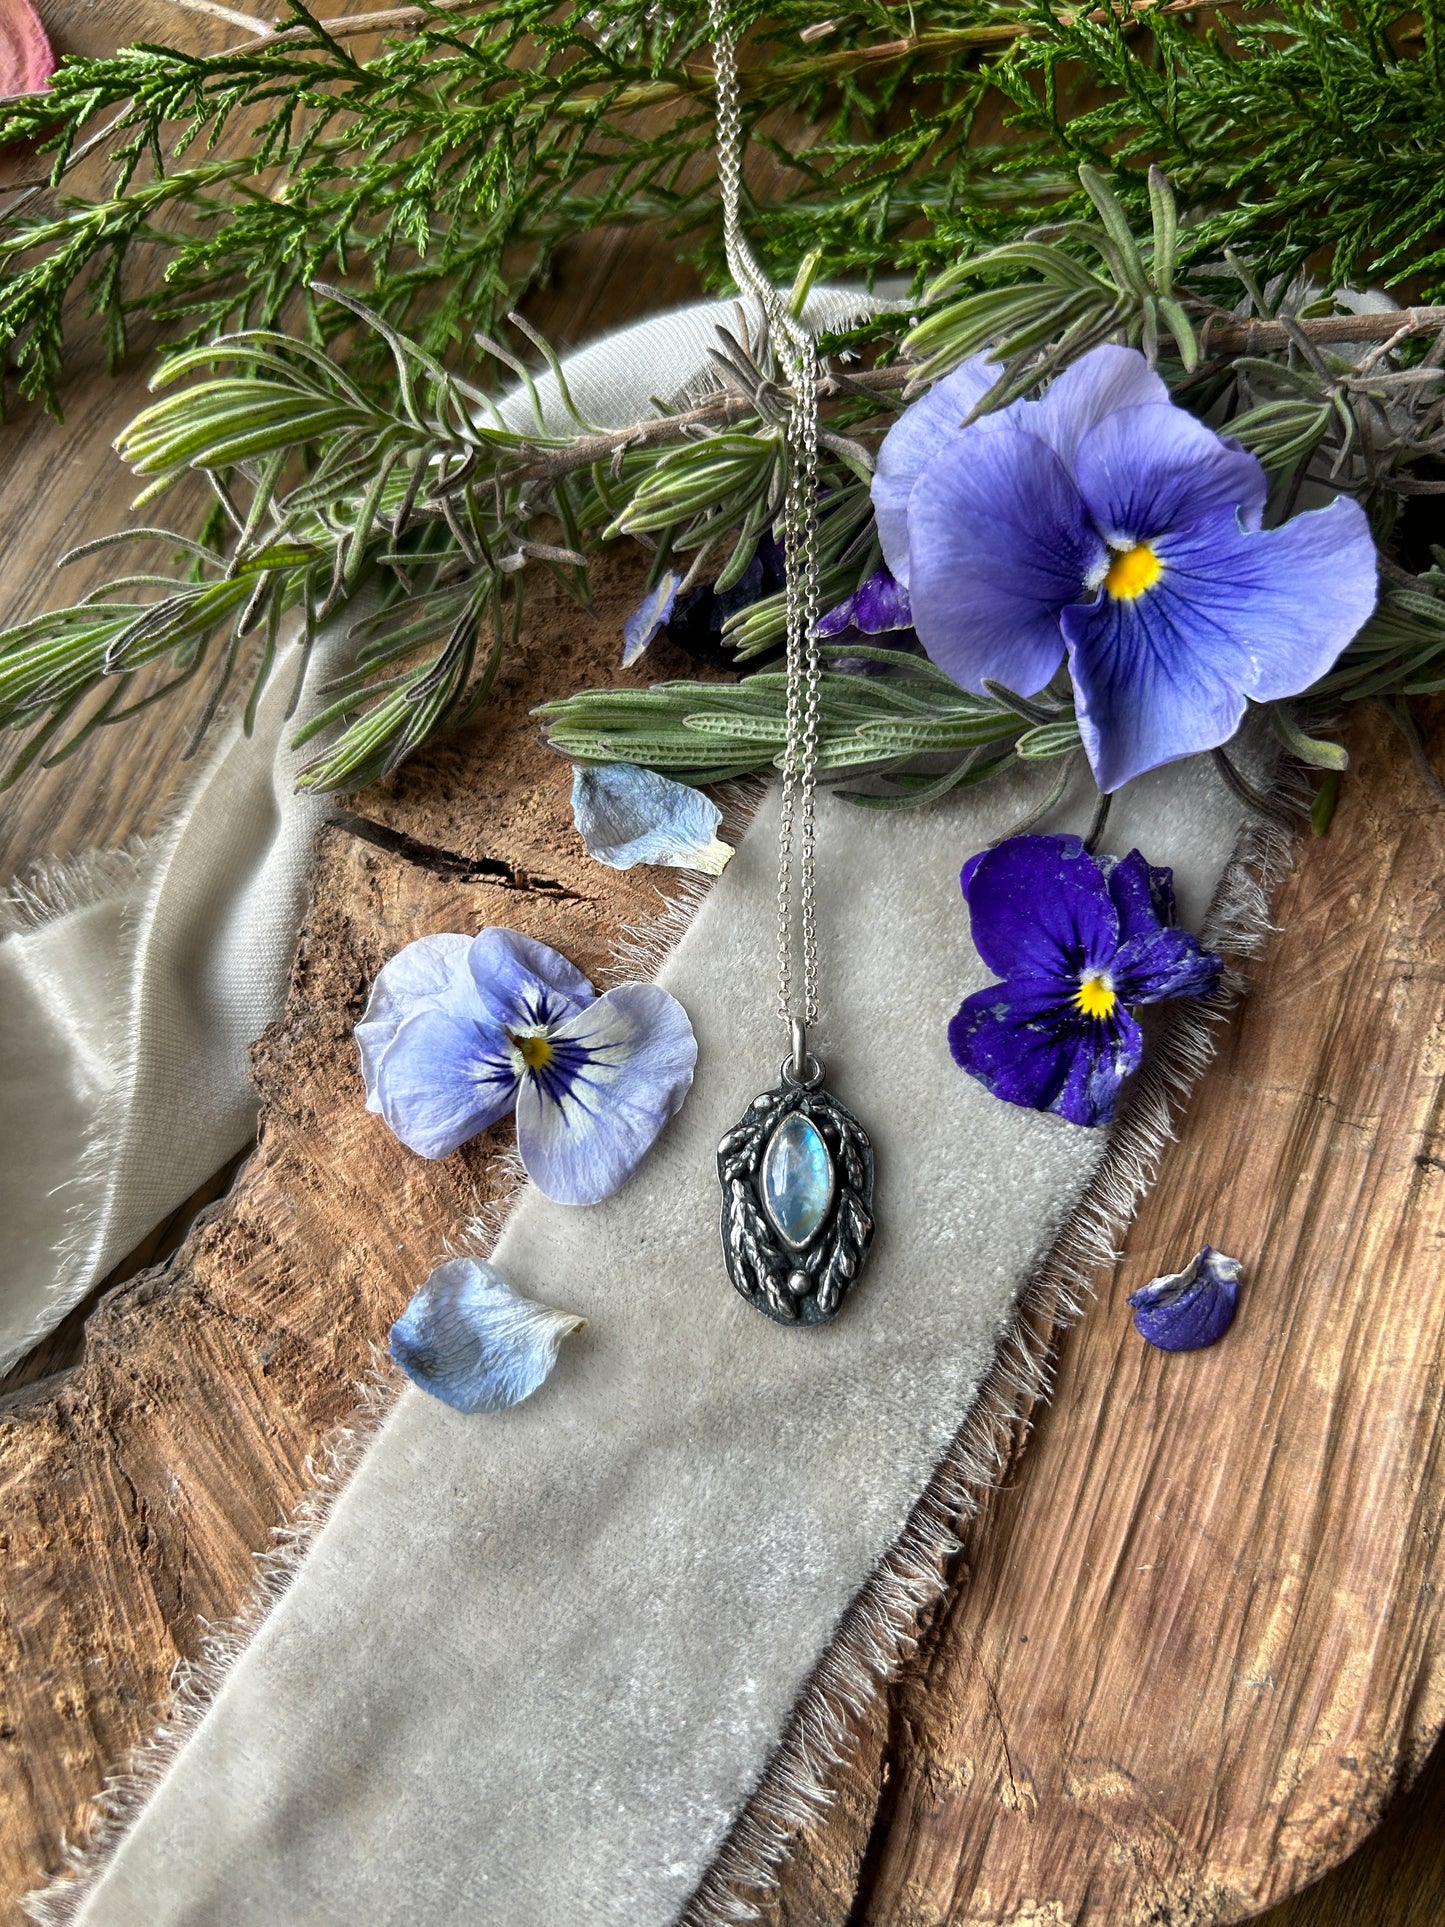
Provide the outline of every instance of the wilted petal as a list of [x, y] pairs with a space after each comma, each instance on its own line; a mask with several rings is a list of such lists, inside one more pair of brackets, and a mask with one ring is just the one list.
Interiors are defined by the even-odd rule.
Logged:
[[476, 993], [490, 1022], [500, 1030], [529, 1031], [566, 1020], [592, 1002], [596, 994], [589, 980], [561, 954], [549, 946], [510, 929], [494, 926], [484, 931], [472, 942], [467, 961]]
[[1057, 984], [1034, 978], [990, 986], [967, 998], [949, 1025], [949, 1044], [955, 1062], [999, 1098], [1024, 1107], [1054, 1112], [1074, 1123], [1090, 1127], [1111, 1121], [1121, 1083], [1141, 1062], [1143, 1043], [1137, 1024], [1120, 1008], [1109, 1021], [1082, 1020], [1073, 1015]]
[[376, 1108], [399, 1140], [421, 1156], [443, 1158], [506, 1114], [512, 1107], [518, 1085], [512, 1050], [504, 1033], [483, 1021], [468, 1020], [436, 1007], [424, 1007], [403, 1022], [376, 1064]]
[[571, 799], [575, 825], [592, 857], [614, 868], [627, 869], [641, 862], [719, 874], [734, 853], [716, 834], [722, 816], [719, 807], [701, 791], [625, 762], [602, 765], [580, 765], [574, 770]]
[[1128, 1296], [1137, 1330], [1148, 1342], [1165, 1351], [1186, 1351], [1213, 1345], [1229, 1329], [1236, 1312], [1241, 1263], [1206, 1245], [1188, 1267], [1179, 1274], [1161, 1276]]
[[648, 591], [624, 624], [623, 667], [629, 667], [639, 658], [672, 615], [682, 578], [670, 570], [665, 572], [656, 585]]
[[1121, 859], [1097, 858], [1105, 875], [1108, 889], [1119, 915], [1121, 940], [1126, 941], [1136, 936], [1175, 926], [1177, 914], [1172, 869], [1167, 866], [1151, 866], [1137, 849]]
[[359, 1048], [367, 1096], [367, 1110], [377, 1112], [376, 1081], [379, 1059], [405, 1018], [430, 1005], [451, 1009], [456, 1015], [480, 1014], [466, 960], [473, 939], [463, 934], [438, 933], [410, 943], [384, 964], [375, 979], [363, 1018], [355, 1027], [354, 1035]]
[[1118, 918], [1101, 869], [1075, 835], [1023, 835], [1010, 838], [970, 860], [960, 878], [970, 913], [973, 941], [982, 960], [999, 976], [1047, 979], [1071, 993], [1081, 970], [1108, 966], [1118, 945]]
[[912, 626], [912, 614], [909, 593], [885, 565], [873, 572], [852, 595], [825, 615], [817, 624], [817, 635], [823, 639], [833, 638], [851, 630], [867, 635], [878, 635]]
[[498, 1412], [519, 1403], [539, 1387], [552, 1371], [560, 1341], [586, 1324], [584, 1319], [546, 1307], [515, 1294], [495, 1267], [473, 1258], [448, 1260], [434, 1270], [390, 1330], [390, 1354], [418, 1387], [463, 1413]]
[[589, 1204], [611, 1195], [631, 1176], [684, 1098], [693, 1078], [697, 1046], [688, 1017], [679, 1002], [655, 984], [628, 984], [604, 993], [596, 1002], [548, 1034], [550, 1062], [525, 1074], [517, 1103], [518, 1148], [529, 1175], [549, 1198], [565, 1204]]
[[1220, 956], [1204, 951], [1197, 938], [1187, 931], [1172, 928], [1141, 932], [1120, 947], [1111, 969], [1114, 987], [1123, 1002], [1132, 1006], [1181, 997], [1210, 996], [1218, 987], [1223, 965]]
[[1078, 489], [1055, 453], [1036, 437], [1003, 422], [987, 433], [971, 434], [937, 456], [920, 474], [909, 501], [910, 574], [908, 584], [916, 631], [931, 660], [965, 688], [982, 694], [985, 678], [999, 681], [1027, 696], [1045, 687], [1063, 658], [1060, 611], [1080, 599], [1107, 559], [1107, 548], [1087, 520]]
[[959, 437], [962, 423], [1003, 372], [984, 355], [976, 356], [949, 374], [903, 412], [889, 430], [879, 450], [871, 490], [880, 541], [886, 563], [896, 579], [907, 588], [910, 581], [909, 498], [923, 468], [945, 447]]

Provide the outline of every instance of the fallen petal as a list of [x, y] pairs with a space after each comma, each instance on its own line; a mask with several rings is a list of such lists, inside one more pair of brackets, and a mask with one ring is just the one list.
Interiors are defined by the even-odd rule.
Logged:
[[1221, 1338], [1233, 1322], [1236, 1312], [1241, 1263], [1206, 1244], [1187, 1268], [1180, 1273], [1158, 1277], [1129, 1296], [1136, 1328], [1148, 1343], [1167, 1351], [1187, 1351], [1207, 1347]]
[[829, 639], [853, 630], [872, 636], [909, 628], [913, 625], [909, 593], [887, 567], [882, 566], [869, 576], [853, 594], [822, 617], [817, 626], [819, 638]]
[[722, 811], [702, 792], [630, 763], [579, 766], [573, 771], [572, 804], [575, 824], [591, 856], [608, 866], [625, 870], [641, 862], [719, 875], [734, 851], [716, 835]]
[[668, 570], [653, 588], [649, 590], [623, 626], [624, 646], [622, 661], [623, 667], [629, 667], [639, 658], [672, 615], [682, 577]]
[[587, 1320], [539, 1304], [515, 1294], [495, 1267], [471, 1257], [445, 1261], [434, 1270], [390, 1330], [390, 1354], [418, 1387], [464, 1414], [503, 1411], [529, 1396], [550, 1376], [561, 1340], [584, 1326]]

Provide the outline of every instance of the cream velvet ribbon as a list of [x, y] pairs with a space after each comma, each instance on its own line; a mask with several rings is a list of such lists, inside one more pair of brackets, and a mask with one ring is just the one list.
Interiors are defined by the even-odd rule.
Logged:
[[[813, 1332], [784, 1331], [748, 1307], [727, 1283], [719, 1242], [715, 1146], [758, 1090], [774, 1084], [785, 1045], [766, 980], [774, 942], [776, 794], [765, 805], [658, 977], [688, 1008], [701, 1046], [694, 1091], [634, 1180], [600, 1207], [568, 1210], [527, 1191], [493, 1257], [517, 1290], [589, 1320], [539, 1393], [492, 1419], [464, 1418], [412, 1389], [403, 1393], [273, 1612], [243, 1652], [74, 1919], [93, 1927], [403, 1927], [419, 1919], [513, 1927], [659, 1927], [684, 1906], [758, 1776], [820, 1654], [968, 1412], [1015, 1301], [1098, 1166], [1106, 1135], [995, 1101], [951, 1063], [944, 1029], [959, 1000], [990, 976], [972, 949], [957, 876], [965, 857], [1007, 829], [1038, 792], [1038, 771], [916, 813], [883, 817], [820, 798], [819, 921], [824, 1017], [813, 1038], [838, 1094], [868, 1126], [878, 1153], [877, 1244], [837, 1322]], [[1185, 919], [1198, 922], [1240, 829], [1240, 808], [1202, 758], [1141, 779], [1119, 798], [1108, 846], [1174, 865]], [[1052, 825], [1081, 828], [1088, 805], [1080, 796]], [[73, 1918], [59, 1894], [45, 1919]]]
[[[42, 868], [0, 897], [0, 1118], [7, 1120], [0, 1164], [0, 1374], [9, 1368], [155, 1226], [243, 1148], [254, 1132], [257, 1105], [247, 1077], [247, 1049], [283, 1006], [313, 834], [328, 812], [327, 799], [296, 793], [295, 776], [311, 752], [290, 747], [296, 729], [327, 702], [326, 682], [351, 660], [346, 632], [360, 611], [355, 605], [317, 638], [296, 715], [286, 717], [299, 665], [295, 653], [279, 662], [249, 738], [233, 721], [151, 848]], [[649, 319], [580, 351], [564, 364], [574, 405], [597, 426], [625, 426], [698, 382], [720, 323], [734, 324], [735, 303], [717, 300]], [[557, 436], [574, 426], [551, 373], [500, 401], [501, 421], [519, 431], [541, 424]], [[841, 325], [877, 308], [876, 300], [847, 290], [821, 289], [812, 296], [807, 315], [816, 327]]]

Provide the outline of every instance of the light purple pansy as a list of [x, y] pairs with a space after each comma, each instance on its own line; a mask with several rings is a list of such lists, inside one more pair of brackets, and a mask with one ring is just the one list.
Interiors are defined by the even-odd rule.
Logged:
[[1256, 459], [1172, 403], [1164, 384], [1136, 349], [1098, 346], [1058, 376], [1038, 401], [1022, 401], [961, 425], [998, 376], [997, 366], [978, 356], [941, 381], [897, 420], [880, 448], [872, 495], [885, 561], [909, 595], [915, 628], [928, 655], [963, 687], [981, 694], [988, 679], [1030, 696], [1045, 688], [1067, 655], [1082, 739], [1100, 789], [1111, 791], [1147, 769], [1228, 742], [1251, 700], [1276, 701], [1302, 692], [1327, 671], [1370, 615], [1378, 592], [1375, 550], [1364, 511], [1346, 496], [1265, 530], [1266, 476]]
[[1075, 836], [1022, 834], [972, 858], [960, 875], [976, 948], [982, 961], [1003, 980], [966, 998], [948, 1027], [954, 1061], [995, 1095], [1015, 1105], [1056, 1113], [1076, 1125], [1093, 1126], [1111, 1121], [1121, 1085], [1143, 1059], [1143, 1036], [1131, 1010], [1138, 1006], [1176, 997], [1208, 995], [1218, 985], [1222, 961], [1176, 924], [1171, 870], [1150, 866], [1137, 850], [1120, 860], [1093, 858]]
[[1206, 1244], [1182, 1273], [1160, 1276], [1128, 1296], [1137, 1331], [1158, 1349], [1177, 1352], [1204, 1348], [1218, 1341], [1230, 1327], [1236, 1314], [1241, 1263]]
[[631, 1176], [688, 1092], [696, 1059], [696, 1044], [687, 1015], [677, 1000], [652, 983], [625, 984], [598, 996], [583, 974], [552, 948], [510, 930], [491, 928], [473, 938], [445, 933], [406, 945], [379, 973], [364, 1017], [356, 1029], [369, 1110], [379, 1113], [404, 1144], [425, 1157], [442, 1158], [515, 1108], [519, 1152], [528, 1174], [547, 1196], [564, 1204], [592, 1204], [612, 1194]]

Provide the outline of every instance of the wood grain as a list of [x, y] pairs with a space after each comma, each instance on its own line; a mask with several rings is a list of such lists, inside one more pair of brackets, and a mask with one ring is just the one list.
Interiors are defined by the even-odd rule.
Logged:
[[[1440, 1083], [1445, 1025], [1445, 919], [1438, 894], [1438, 815], [1379, 714], [1356, 714], [1349, 731], [1357, 768], [1329, 839], [1308, 845], [1278, 897], [1279, 931], [1130, 1233], [1122, 1263], [1098, 1281], [1098, 1302], [1063, 1347], [1055, 1397], [968, 1534], [949, 1602], [858, 1747], [831, 1822], [801, 1837], [774, 1919], [934, 1924], [1211, 1922], [1243, 1919], [1314, 1879], [1361, 1841], [1424, 1760], [1445, 1715], [1440, 1589], [1445, 1302], [1438, 1288], [1445, 1205]], [[1242, 1311], [1230, 1335], [1211, 1352], [1171, 1357], [1142, 1345], [1128, 1318], [1127, 1293], [1209, 1241], [1246, 1262]]]

